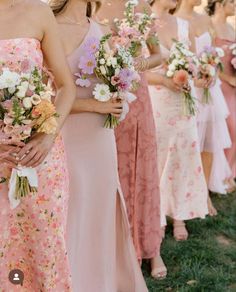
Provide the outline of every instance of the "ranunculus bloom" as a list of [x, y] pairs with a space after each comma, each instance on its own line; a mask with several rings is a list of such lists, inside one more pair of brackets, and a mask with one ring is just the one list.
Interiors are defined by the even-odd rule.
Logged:
[[42, 132], [46, 134], [54, 134], [56, 132], [57, 128], [57, 121], [55, 117], [51, 117], [47, 119], [41, 126], [38, 130], [38, 132]]
[[178, 85], [182, 86], [188, 83], [188, 80], [189, 76], [187, 71], [183, 70], [178, 70], [180, 71], [176, 71], [174, 74], [173, 79], [174, 83], [176, 83]]

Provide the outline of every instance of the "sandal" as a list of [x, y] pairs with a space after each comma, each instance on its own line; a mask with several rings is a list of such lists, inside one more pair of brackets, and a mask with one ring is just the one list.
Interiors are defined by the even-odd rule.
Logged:
[[151, 275], [152, 277], [157, 280], [162, 280], [166, 279], [167, 275], [167, 269], [163, 261], [161, 256], [154, 257], [156, 258], [151, 259], [151, 268], [152, 266]]
[[174, 221], [174, 224], [173, 229], [174, 227], [173, 234], [176, 241], [186, 241], [188, 238], [188, 232], [186, 228], [186, 226], [184, 222], [185, 221]]

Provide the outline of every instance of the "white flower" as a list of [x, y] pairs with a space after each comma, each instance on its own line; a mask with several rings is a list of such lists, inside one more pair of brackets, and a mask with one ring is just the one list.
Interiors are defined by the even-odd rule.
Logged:
[[23, 99], [23, 105], [25, 109], [30, 109], [32, 106], [31, 98], [29, 97], [27, 97]]
[[173, 77], [174, 73], [173, 71], [168, 70], [166, 74], [168, 78], [169, 77]]
[[11, 94], [15, 93], [16, 89], [15, 87], [11, 87], [9, 88], [8, 89], [9, 93]]
[[93, 94], [95, 99], [103, 102], [110, 100], [111, 96], [111, 93], [108, 85], [104, 84], [97, 84], [94, 89]]
[[140, 3], [139, 2], [138, 0], [130, 0], [128, 1], [131, 5], [136, 6]]
[[29, 80], [31, 76], [30, 73], [22, 73], [21, 76], [22, 80], [23, 78]]
[[31, 101], [33, 105], [38, 105], [41, 101], [41, 99], [39, 95], [35, 94], [31, 96]]
[[24, 135], [26, 135], [28, 138], [31, 134], [32, 129], [30, 127], [28, 128], [27, 129], [23, 131]]
[[103, 58], [99, 60], [99, 62], [102, 66], [103, 65], [105, 64], [105, 59]]
[[214, 67], [210, 65], [209, 64], [207, 68], [208, 68], [209, 75], [213, 77], [216, 75], [216, 71], [215, 67]]
[[216, 47], [215, 49], [217, 53], [220, 58], [224, 57], [225, 53], [224, 55], [224, 50], [222, 48]]
[[215, 63], [218, 64], [222, 63], [221, 62], [220, 58], [218, 57], [215, 58]]
[[178, 62], [175, 58], [172, 62], [173, 65], [176, 66], [178, 65]]
[[150, 16], [151, 19], [156, 19], [156, 14], [154, 13], [153, 12]]
[[115, 68], [117, 64], [117, 59], [113, 57], [109, 57], [107, 60], [107, 65], [109, 66], [113, 66], [111, 67]]
[[23, 122], [22, 123], [25, 125], [29, 125], [33, 122], [32, 121], [28, 119], [29, 120], [26, 119], [21, 121]]
[[103, 75], [106, 75], [106, 70], [104, 66], [100, 66], [100, 70]]
[[115, 74], [116, 76], [119, 75], [120, 71], [120, 69], [118, 68], [115, 69]]
[[14, 72], [12, 72], [8, 69], [3, 69], [3, 73], [0, 76], [0, 89], [11, 88], [15, 87], [15, 86], [19, 85], [20, 81], [20, 75]]
[[16, 94], [17, 97], [21, 98], [25, 97], [27, 91], [29, 87], [29, 83], [26, 81], [22, 82], [17, 88], [18, 90]]
[[176, 66], [172, 63], [168, 66], [168, 70], [171, 71], [175, 71], [176, 70]]

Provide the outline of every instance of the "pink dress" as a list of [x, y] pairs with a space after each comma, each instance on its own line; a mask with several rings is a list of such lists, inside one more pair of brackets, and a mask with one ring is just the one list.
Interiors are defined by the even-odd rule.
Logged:
[[137, 98], [134, 102], [130, 104], [130, 110], [125, 120], [120, 123], [115, 132], [118, 151], [119, 176], [124, 194], [134, 242], [138, 259], [140, 260], [153, 258], [159, 254], [163, 235], [160, 224], [160, 205], [159, 178], [157, 166], [156, 138], [155, 127], [150, 97], [148, 92], [148, 88], [145, 75], [142, 73], [140, 86], [136, 94]]
[[[222, 83], [221, 87], [230, 112], [230, 114], [227, 119], [227, 122], [232, 142], [232, 147], [228, 149], [225, 150], [225, 153], [231, 168], [233, 178], [236, 178], [236, 89], [223, 80]], [[234, 42], [227, 40], [216, 38], [216, 45], [223, 48], [225, 52], [225, 56], [222, 60], [224, 65], [224, 72], [229, 75], [231, 76], [235, 75], [235, 71], [231, 63], [232, 55], [231, 51], [228, 47], [234, 43]]]
[[[161, 211], [161, 226], [166, 225], [166, 215], [176, 220], [188, 220], [196, 218], [204, 218], [208, 213], [207, 199], [208, 193], [203, 170], [200, 153], [200, 149], [198, 141], [197, 124], [195, 117], [188, 117], [183, 115], [183, 108], [182, 97], [177, 93], [173, 92], [167, 88], [162, 86], [149, 86], [149, 90], [153, 108], [156, 126], [157, 138], [158, 165], [160, 177]], [[169, 54], [169, 50], [161, 45], [162, 54], [163, 58], [168, 59]], [[182, 40], [182, 22], [178, 21], [179, 40]], [[165, 71], [161, 66], [155, 70], [160, 74], [165, 74]]]
[[[65, 242], [65, 235], [68, 194], [68, 175], [64, 147], [60, 136], [56, 141], [54, 146], [45, 160], [37, 169], [39, 180], [39, 187], [37, 195], [29, 195], [23, 199], [18, 207], [12, 210], [10, 207], [8, 199], [8, 187], [6, 183], [0, 184], [0, 265], [0, 292], [21, 291], [40, 291], [44, 292], [67, 291], [71, 291], [71, 282]], [[0, 63], [5, 66], [14, 70], [21, 71], [21, 66], [24, 67], [26, 63], [29, 63], [30, 67], [39, 66], [41, 69], [43, 58], [39, 40], [28, 38], [20, 38], [18, 39], [0, 40]], [[20, 269], [24, 274], [24, 280], [23, 287], [11, 284], [8, 278], [8, 274], [13, 269]], [[4, 165], [0, 166], [0, 177], [4, 177], [5, 173], [8, 171]]]
[[[213, 153], [213, 162], [210, 179], [208, 186], [211, 191], [224, 194], [228, 186], [224, 184], [224, 181], [231, 176], [231, 171], [223, 150], [231, 147], [231, 141], [226, 121], [229, 114], [228, 108], [221, 88], [221, 82], [219, 78], [217, 78], [215, 84], [210, 89], [212, 100], [209, 104], [203, 104], [201, 101], [203, 94], [203, 89], [196, 88], [197, 96], [199, 100], [198, 123], [198, 129], [201, 151]], [[211, 46], [212, 42], [210, 34], [206, 32], [196, 38], [196, 50], [199, 55], [201, 53], [205, 46]]]
[[[129, 228], [127, 215], [118, 177], [116, 144], [113, 130], [104, 128], [105, 116], [97, 113], [81, 113], [79, 114], [71, 114], [67, 120], [63, 129], [63, 134], [68, 158], [70, 181], [71, 181], [67, 232], [67, 240], [69, 257], [72, 273], [73, 290], [77, 292], [147, 292], [147, 289], [135, 253]], [[99, 25], [91, 20], [89, 30], [83, 42], [68, 58], [72, 73], [77, 73], [79, 60], [85, 53], [83, 45], [89, 38], [103, 36]], [[95, 76], [90, 79], [92, 85], [88, 88], [78, 87], [77, 92], [78, 98], [91, 98], [94, 85], [99, 82]]]

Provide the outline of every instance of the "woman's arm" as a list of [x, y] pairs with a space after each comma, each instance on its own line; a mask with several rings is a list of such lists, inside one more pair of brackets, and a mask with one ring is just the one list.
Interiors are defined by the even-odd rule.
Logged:
[[37, 134], [21, 150], [17, 158], [21, 165], [28, 167], [35, 167], [40, 164], [41, 164], [51, 149], [53, 145], [55, 138], [62, 127], [66, 118], [70, 112], [75, 98], [76, 91], [70, 70], [68, 66], [58, 34], [56, 21], [53, 14], [50, 9], [46, 4], [39, 4], [35, 10], [35, 25], [40, 23], [43, 33], [43, 37], [41, 43], [45, 62], [55, 78], [55, 82], [57, 91], [55, 102], [57, 113], [59, 114], [57, 130], [55, 135]]
[[122, 107], [123, 109], [122, 101], [121, 101], [114, 99], [115, 100], [110, 99], [109, 101], [105, 102], [101, 102], [93, 98], [77, 98], [74, 103], [71, 113], [73, 114], [77, 114], [85, 112], [97, 113], [102, 114], [111, 114], [118, 118], [119, 118], [122, 113]]
[[55, 83], [57, 88], [57, 94], [56, 98], [55, 103], [56, 108], [59, 115], [58, 122], [58, 133], [63, 125], [66, 118], [70, 112], [74, 101], [75, 100], [76, 90], [72, 75], [67, 62], [62, 45], [60, 41], [57, 24], [53, 14], [50, 9], [45, 9], [44, 16], [47, 21], [43, 20], [44, 22], [44, 29], [45, 33], [42, 42], [42, 49], [44, 54], [45, 62], [52, 73], [55, 79]]
[[172, 79], [160, 74], [152, 72], [147, 72], [146, 75], [148, 82], [149, 85], [154, 86], [162, 86], [166, 87], [171, 90], [175, 92], [180, 92], [181, 88], [176, 84], [174, 83]]
[[225, 82], [232, 86], [232, 87], [236, 87], [236, 76], [229, 75], [223, 72], [220, 72], [219, 75], [220, 79]]

